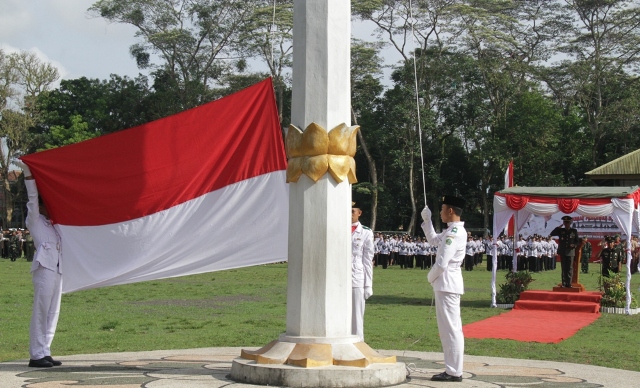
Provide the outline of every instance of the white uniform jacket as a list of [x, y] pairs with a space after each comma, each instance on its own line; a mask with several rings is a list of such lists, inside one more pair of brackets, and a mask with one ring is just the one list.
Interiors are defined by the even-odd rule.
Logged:
[[373, 232], [368, 228], [363, 226], [358, 222], [355, 224], [356, 228], [352, 233], [352, 288], [361, 288], [372, 287], [373, 267], [374, 246], [373, 245]]
[[35, 180], [25, 180], [28, 196], [26, 225], [34, 239], [34, 243], [36, 250], [31, 268], [31, 272], [35, 271], [39, 265], [50, 270], [61, 273], [60, 262], [61, 257], [60, 246], [60, 239], [50, 220], [39, 213], [38, 192]]
[[432, 268], [428, 274], [428, 281], [432, 284], [434, 291], [445, 292], [459, 294], [464, 294], [464, 287], [461, 266], [464, 261], [467, 241], [467, 234], [464, 228], [464, 222], [450, 222], [446, 230], [439, 234], [435, 232], [432, 225], [424, 223], [422, 225], [426, 237], [430, 244], [438, 244], [438, 249], [436, 255], [436, 261]]

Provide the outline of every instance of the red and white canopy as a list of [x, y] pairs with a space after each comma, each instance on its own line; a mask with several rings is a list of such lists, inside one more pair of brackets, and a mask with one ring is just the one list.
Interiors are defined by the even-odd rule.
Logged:
[[[496, 238], [513, 216], [518, 230], [524, 225], [532, 214], [546, 216], [561, 212], [566, 214], [575, 213], [588, 217], [611, 216], [616, 224], [627, 236], [631, 236], [632, 230], [640, 230], [640, 214], [639, 209], [640, 189], [637, 185], [632, 187], [513, 187], [494, 193], [494, 217], [493, 222], [494, 236], [492, 288], [492, 306], [496, 306], [496, 269], [497, 265]], [[631, 272], [630, 268], [631, 264], [630, 238], [627, 238], [627, 303], [626, 310], [629, 314], [631, 298], [630, 288]]]

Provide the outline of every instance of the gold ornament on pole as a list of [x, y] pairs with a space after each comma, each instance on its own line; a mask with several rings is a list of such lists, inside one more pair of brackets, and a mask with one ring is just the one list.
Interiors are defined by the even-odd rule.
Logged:
[[285, 141], [285, 145], [288, 158], [287, 183], [296, 182], [303, 173], [316, 182], [328, 171], [338, 184], [346, 180], [352, 184], [357, 182], [354, 156], [357, 148], [357, 133], [359, 126], [348, 126], [344, 124], [339, 125], [328, 132], [321, 126], [312, 122], [303, 132], [293, 124], [289, 125], [289, 129]]

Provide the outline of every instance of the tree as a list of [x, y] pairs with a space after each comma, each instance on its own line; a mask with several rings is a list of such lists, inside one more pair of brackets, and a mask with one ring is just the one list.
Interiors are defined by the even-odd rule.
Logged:
[[39, 121], [38, 112], [34, 105], [35, 100], [39, 94], [47, 91], [58, 78], [58, 72], [51, 64], [42, 62], [32, 53], [23, 51], [7, 55], [0, 52], [0, 91], [0, 137], [4, 146], [0, 148], [0, 171], [5, 198], [5, 220], [11, 223], [13, 208], [13, 195], [9, 179], [9, 170], [12, 160], [28, 150], [32, 139], [29, 129]]
[[133, 79], [112, 74], [108, 80], [90, 79], [83, 77], [71, 80], [62, 80], [59, 88], [39, 95], [35, 104], [40, 114], [39, 124], [32, 130], [36, 136], [36, 141], [34, 145], [36, 149], [56, 147], [67, 144], [67, 140], [72, 138], [81, 139], [87, 138], [87, 134], [69, 135], [68, 139], [61, 138], [59, 133], [52, 138], [51, 129], [55, 126], [68, 129], [77, 128], [77, 115], [87, 124], [86, 130], [95, 133], [91, 137], [109, 133], [143, 124], [149, 121], [163, 117], [164, 109], [156, 112], [151, 102], [151, 92], [148, 87], [146, 77], [140, 77]]
[[13, 98], [16, 93], [15, 87], [18, 80], [18, 76], [13, 66], [9, 56], [0, 47], [0, 112], [6, 108], [11, 98]]
[[[99, 0], [89, 8], [89, 12], [113, 22], [134, 25], [137, 29], [136, 35], [142, 41], [130, 47], [130, 52], [141, 69], [149, 68], [154, 70], [156, 79], [167, 79], [166, 85], [171, 87], [180, 104], [179, 110], [187, 109], [201, 104], [212, 99], [206, 94], [209, 88], [221, 80], [222, 76], [231, 70], [234, 63], [239, 60], [234, 49], [240, 45], [239, 36], [253, 14], [255, 6], [254, 1], [225, 0], [221, 1], [207, 0]], [[152, 64], [152, 55], [159, 56], [160, 64]]]
[[293, 0], [261, 0], [256, 2], [256, 8], [246, 27], [242, 31], [240, 35], [241, 44], [237, 48], [240, 54], [247, 57], [258, 57], [266, 64], [269, 70], [269, 74], [273, 79], [276, 98], [281, 125], [285, 127], [289, 123], [284, 121], [285, 103], [287, 89], [290, 84], [288, 73], [292, 65], [292, 54], [293, 44], [292, 40], [293, 20]]
[[68, 129], [61, 125], [55, 125], [50, 128], [50, 133], [49, 138], [53, 141], [50, 143], [45, 143], [45, 149], [57, 148], [57, 147], [76, 143], [99, 136], [97, 132], [89, 130], [89, 123], [84, 122], [81, 115], [73, 115], [71, 118], [71, 124]]
[[[370, 44], [354, 39], [351, 45], [351, 92], [352, 108], [351, 106], [353, 124], [357, 125], [362, 124], [358, 133], [358, 139], [366, 160], [369, 182], [363, 182], [356, 184], [355, 191], [371, 195], [370, 227], [375, 231], [377, 220], [378, 194], [379, 194], [378, 175], [375, 161], [365, 139], [364, 132], [368, 133], [376, 130], [377, 124], [371, 119], [371, 113], [374, 109], [377, 98], [382, 92], [383, 88], [378, 78], [381, 74], [382, 60], [379, 56], [378, 52], [380, 45]], [[373, 139], [373, 136], [368, 135], [367, 137]]]
[[637, 89], [639, 81], [637, 74], [640, 61], [640, 7], [636, 1], [626, 0], [588, 1], [584, 0], [567, 0], [563, 11], [572, 18], [566, 23], [566, 37], [559, 50], [570, 58], [553, 66], [544, 79], [558, 100], [570, 105], [574, 104], [579, 107], [590, 133], [591, 168], [610, 159], [607, 141], [612, 140], [616, 125], [631, 118], [625, 114], [637, 106], [637, 101], [623, 92], [628, 89]]
[[[374, 23], [379, 38], [383, 39], [401, 55], [403, 60], [400, 66], [401, 71], [394, 73], [395, 90], [393, 99], [403, 106], [403, 117], [394, 130], [404, 132], [400, 137], [406, 141], [404, 148], [407, 153], [403, 155], [409, 163], [403, 164], [409, 179], [407, 187], [411, 209], [408, 231], [413, 232], [417, 224], [421, 196], [417, 193], [418, 173], [430, 167], [423, 166], [418, 162], [420, 137], [417, 136], [419, 127], [425, 128], [434, 123], [432, 109], [435, 105], [430, 90], [432, 78], [425, 68], [426, 62], [414, 58], [428, 51], [431, 56], [436, 58], [447, 49], [455, 34], [447, 33], [447, 25], [451, 23], [449, 10], [456, 0], [437, 0], [418, 2], [412, 2], [403, 0], [391, 1], [364, 0], [352, 2], [353, 12], [361, 19]], [[418, 107], [422, 115], [418, 120]], [[424, 132], [434, 133], [428, 129]], [[395, 100], [404, 98], [404, 101]]]
[[512, 150], [499, 134], [507, 132], [507, 115], [512, 103], [532, 87], [532, 79], [539, 69], [553, 54], [552, 47], [562, 32], [562, 24], [557, 21], [562, 19], [561, 10], [557, 2], [538, 0], [529, 1], [491, 0], [467, 0], [455, 6], [457, 29], [462, 32], [457, 49], [474, 58], [482, 78], [482, 87], [487, 95], [486, 106], [490, 116], [485, 125], [477, 128], [477, 133], [470, 135], [475, 145], [473, 150], [480, 179], [478, 191], [484, 216], [483, 227], [489, 228], [490, 203], [488, 195], [491, 184], [506, 168]]

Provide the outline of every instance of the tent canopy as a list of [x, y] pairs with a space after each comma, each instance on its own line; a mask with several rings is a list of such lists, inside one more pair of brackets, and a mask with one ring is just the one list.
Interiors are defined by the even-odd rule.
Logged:
[[[494, 198], [494, 205], [493, 234], [494, 238], [492, 288], [492, 306], [496, 305], [495, 295], [497, 290], [495, 286], [497, 259], [496, 238], [514, 216], [516, 228], [520, 229], [532, 214], [547, 216], [560, 212], [568, 214], [574, 212], [587, 217], [611, 216], [614, 222], [627, 236], [631, 236], [633, 229], [639, 230], [640, 222], [639, 213], [640, 189], [637, 185], [629, 187], [511, 187], [495, 193]], [[631, 245], [630, 238], [627, 238], [627, 303], [626, 310], [629, 314], [631, 298], [630, 288], [631, 272]], [[516, 269], [516, 262], [517, 258], [514, 249], [514, 272]]]
[[509, 195], [528, 196], [541, 197], [564, 198], [626, 198], [634, 195], [640, 193], [639, 186], [623, 187], [536, 187], [525, 187], [515, 186], [497, 192], [496, 195]]

